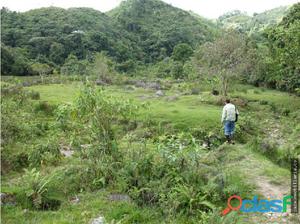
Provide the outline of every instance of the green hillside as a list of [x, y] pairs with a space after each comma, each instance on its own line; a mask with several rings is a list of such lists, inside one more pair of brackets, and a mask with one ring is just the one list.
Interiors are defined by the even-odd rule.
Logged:
[[[247, 53], [243, 55], [248, 58], [247, 72], [242, 73], [245, 82], [257, 85], [262, 85], [292, 92], [298, 92], [299, 85], [296, 79], [298, 70], [298, 62], [287, 60], [283, 63], [277, 60], [281, 54], [276, 41], [280, 35], [281, 25], [275, 26], [283, 18], [288, 21], [293, 8], [297, 11], [297, 3], [292, 7], [281, 7], [251, 16], [237, 10], [227, 13], [219, 18], [217, 24], [193, 13], [182, 10], [158, 0], [128, 0], [122, 2], [118, 7], [105, 14], [91, 8], [75, 8], [65, 9], [53, 7], [37, 9], [22, 13], [13, 12], [5, 8], [1, 8], [1, 71], [2, 75], [48, 75], [52, 74], [79, 75], [83, 76], [90, 75], [96, 71], [94, 64], [99, 53], [107, 66], [106, 70], [114, 71], [132, 76], [185, 78], [203, 76], [203, 70], [199, 70], [197, 60], [193, 56], [206, 42], [212, 42], [229, 28], [233, 28], [241, 33], [247, 41]], [[286, 37], [281, 41], [289, 43], [290, 33], [297, 32], [297, 21], [294, 21], [290, 32], [285, 33]], [[278, 77], [288, 76], [293, 78], [283, 82]], [[298, 44], [292, 48], [297, 58]], [[297, 43], [297, 34], [293, 35]], [[272, 29], [277, 30], [270, 34]], [[273, 53], [275, 48], [278, 54]], [[281, 65], [280, 69], [276, 68]], [[289, 51], [286, 47], [285, 51]]]
[[230, 29], [231, 28], [240, 30], [244, 32], [247, 32], [251, 34], [253, 33], [260, 32], [269, 27], [278, 24], [287, 13], [289, 8], [289, 6], [283, 6], [281, 7], [276, 8], [260, 13], [256, 13], [255, 12], [253, 16], [251, 16], [246, 13], [237, 10], [230, 12], [227, 13], [219, 17], [217, 21], [220, 26], [226, 29]]
[[217, 30], [214, 24], [202, 18], [195, 16], [188, 12], [175, 7], [158, 0], [128, 0], [122, 2], [120, 6], [110, 11], [108, 15], [114, 18], [129, 32], [134, 33], [140, 45], [144, 50], [148, 61], [152, 61], [160, 57], [170, 56], [176, 44], [181, 43], [186, 43], [195, 48], [196, 46], [205, 42], [213, 40]]
[[182, 10], [173, 7], [158, 0], [152, 1], [135, 0], [123, 2], [119, 7], [108, 13], [110, 16], [90, 8], [71, 8], [67, 10], [55, 7], [37, 9], [22, 13], [12, 12], [5, 8], [1, 10], [2, 44], [2, 52], [14, 61], [16, 65], [2, 66], [2, 74], [15, 74], [24, 75], [33, 74], [29, 65], [35, 62], [44, 63], [59, 69], [70, 55], [75, 55], [78, 60], [91, 60], [93, 53], [98, 52], [104, 52], [115, 61], [120, 64], [119, 68], [124, 71], [128, 70], [138, 62], [147, 63], [156, 61], [171, 55], [174, 46], [180, 43], [186, 43], [194, 47], [204, 42], [214, 38], [216, 29], [214, 24], [204, 19], [198, 18]]
[[[134, 54], [139, 52], [138, 48], [130, 39], [130, 35], [109, 17], [102, 13], [93, 9], [85, 8], [71, 8], [67, 10], [60, 8], [51, 7], [33, 10], [23, 13], [12, 12], [4, 8], [1, 11], [2, 40], [3, 44], [14, 49], [23, 48], [22, 52], [27, 59], [44, 61], [58, 65], [62, 65], [69, 54], [74, 54], [79, 59], [84, 59], [89, 56], [92, 52], [105, 51], [112, 57], [119, 61], [127, 60], [132, 57], [138, 57]], [[128, 55], [128, 51], [133, 52]]]

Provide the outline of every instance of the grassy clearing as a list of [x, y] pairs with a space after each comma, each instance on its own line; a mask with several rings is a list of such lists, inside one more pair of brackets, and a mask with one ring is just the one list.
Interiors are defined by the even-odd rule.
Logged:
[[[122, 130], [126, 125], [117, 122], [119, 153], [119, 160], [115, 158], [111, 162], [103, 160], [93, 163], [85, 158], [93, 158], [93, 144], [86, 152], [80, 145], [90, 143], [91, 137], [84, 125], [62, 131], [56, 121], [54, 112], [59, 104], [73, 103], [82, 85], [78, 83], [68, 84], [35, 85], [25, 89], [40, 92], [40, 100], [29, 100], [34, 105], [32, 110], [29, 104], [23, 111], [20, 106], [20, 113], [34, 115], [23, 121], [13, 120], [17, 126], [24, 123], [24, 131], [28, 131], [27, 125], [37, 128], [30, 132], [30, 138], [22, 136], [15, 141], [5, 146], [5, 153], [13, 158], [21, 158], [26, 153], [43, 164], [37, 164], [42, 176], [46, 176], [57, 170], [62, 172], [64, 182], [70, 183], [62, 186], [58, 180], [51, 189], [63, 189], [64, 193], [57, 196], [63, 203], [57, 211], [24, 210], [26, 206], [3, 206], [2, 211], [3, 220], [8, 223], [86, 223], [102, 214], [107, 221], [114, 223], [121, 221], [121, 223], [198, 223], [200, 218], [205, 223], [230, 223], [234, 219], [236, 223], [243, 223], [242, 219], [248, 217], [238, 213], [232, 213], [231, 220], [222, 219], [218, 214], [226, 205], [227, 198], [236, 193], [246, 199], [256, 194], [264, 195], [259, 191], [258, 176], [269, 183], [268, 187], [281, 187], [289, 178], [289, 170], [279, 166], [250, 144], [214, 147], [210, 150], [202, 148], [203, 137], [221, 135], [220, 115], [222, 107], [219, 103], [219, 98], [205, 91], [197, 95], [186, 95], [175, 89], [165, 90], [165, 96], [157, 97], [154, 90], [139, 88], [129, 88], [121, 86], [104, 86], [105, 92], [119, 99], [130, 99], [135, 104], [148, 106], [140, 108], [137, 118], [139, 123], [136, 128]], [[238, 125], [239, 136], [245, 134], [251, 125], [250, 121], [257, 120], [255, 132], [246, 133], [249, 140], [259, 135], [265, 138], [264, 125], [276, 123], [276, 128], [286, 130], [292, 137], [286, 138], [287, 143], [295, 142], [298, 131], [289, 129], [295, 118], [290, 116], [275, 118], [279, 116], [269, 108], [272, 103], [279, 107], [283, 101], [294, 102], [289, 109], [296, 113], [299, 105], [294, 96], [270, 90], [262, 90], [246, 86], [241, 86], [245, 91], [231, 93], [236, 97], [249, 100], [249, 105], [239, 107], [242, 115]], [[2, 187], [5, 192], [24, 194], [22, 182], [23, 171], [12, 171], [4, 175]], [[198, 204], [206, 201], [193, 193], [201, 188], [200, 192], [216, 203], [213, 213], [201, 212], [208, 207], [197, 208]], [[60, 158], [57, 162], [53, 160], [57, 147], [62, 145], [75, 150], [74, 156], [70, 158]], [[134, 199], [130, 202], [113, 202], [108, 199], [108, 195], [115, 192], [129, 194]], [[161, 199], [158, 203], [163, 209], [151, 204], [144, 203], [145, 197], [152, 194]], [[190, 135], [195, 127], [205, 130], [205, 134], [194, 137]], [[157, 129], [160, 125], [162, 130], [157, 132], [149, 138], [144, 137], [146, 132]], [[79, 204], [70, 204], [70, 196], [79, 195], [80, 200]], [[40, 150], [44, 150], [40, 158], [34, 158]], [[111, 165], [102, 168], [102, 162]], [[266, 98], [268, 103], [259, 103]], [[149, 120], [157, 122], [148, 125]], [[159, 175], [164, 175], [168, 176], [160, 179]], [[99, 179], [91, 179], [94, 175]], [[196, 177], [204, 178], [197, 181]], [[187, 213], [177, 212], [183, 210]], [[175, 131], [169, 132], [174, 127]], [[211, 217], [217, 217], [214, 221]]]
[[50, 85], [38, 85], [30, 87], [28, 87], [28, 89], [36, 91], [40, 93], [41, 99], [43, 101], [47, 101], [54, 104], [71, 102], [74, 100], [76, 96], [79, 92], [80, 84], [72, 84], [68, 85], [62, 84], [52, 84]]
[[[182, 96], [178, 97], [178, 100], [172, 102], [168, 102], [168, 96], [172, 96], [173, 92], [166, 92], [166, 96], [159, 98], [155, 96], [155, 90], [147, 90], [140, 88], [136, 89], [136, 91], [127, 91], [121, 88], [115, 87], [105, 87], [105, 90], [114, 96], [134, 100], [137, 104], [146, 103], [150, 106], [147, 110], [142, 110], [140, 114], [142, 114], [142, 119], [149, 118], [156, 120], [163, 123], [173, 123], [176, 129], [186, 129], [190, 127], [202, 127], [206, 129], [214, 127], [219, 124], [220, 107], [206, 104], [201, 102], [202, 96]], [[80, 84], [76, 85], [75, 84], [71, 85], [54, 84], [52, 85], [42, 85], [29, 87], [30, 90], [39, 91], [42, 101], [47, 101], [55, 104], [68, 102], [69, 103], [73, 101], [78, 93], [81, 86]], [[140, 99], [144, 97], [147, 99]]]
[[237, 91], [233, 91], [232, 96], [236, 96], [244, 98], [250, 101], [258, 101], [262, 103], [269, 104], [274, 104], [279, 107], [284, 108], [295, 110], [300, 108], [300, 102], [299, 97], [287, 93], [274, 90], [267, 89], [263, 89], [250, 86], [240, 86]]

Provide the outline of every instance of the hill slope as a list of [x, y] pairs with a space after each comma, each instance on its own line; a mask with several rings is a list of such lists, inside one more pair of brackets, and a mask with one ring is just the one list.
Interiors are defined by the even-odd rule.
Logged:
[[252, 33], [255, 32], [263, 31], [265, 28], [278, 24], [287, 13], [289, 6], [281, 6], [283, 7], [279, 7], [260, 13], [254, 13], [254, 15], [250, 17], [247, 13], [236, 10], [227, 13], [219, 17], [217, 21], [221, 26], [222, 27], [226, 29], [230, 28], [239, 29], [239, 30]]
[[122, 2], [120, 6], [112, 10], [107, 14], [116, 19], [126, 30], [134, 34], [149, 58], [150, 61], [156, 59], [157, 57], [171, 54], [175, 45], [179, 43], [186, 43], [194, 47], [199, 44], [213, 39], [217, 29], [213, 23], [192, 14], [186, 11], [174, 7], [159, 0], [129, 0]]
[[129, 48], [132, 52], [137, 52], [135, 45], [131, 43], [130, 38], [124, 29], [119, 26], [106, 15], [96, 10], [88, 8], [71, 8], [67, 10], [60, 8], [51, 7], [33, 10], [23, 13], [12, 12], [6, 9], [1, 9], [2, 42], [6, 45], [12, 47], [18, 47], [25, 48], [28, 53], [30, 58], [36, 58], [39, 54], [45, 57], [57, 64], [63, 63], [65, 58], [70, 54], [74, 54], [80, 59], [85, 58], [89, 52], [100, 51], [108, 51], [109, 55], [119, 60], [130, 57], [122, 48]]
[[[122, 2], [120, 6], [108, 13], [107, 15], [96, 10], [88, 8], [76, 8], [64, 9], [55, 7], [41, 8], [22, 13], [13, 12], [5, 8], [1, 9], [2, 42], [3, 44], [1, 50], [7, 60], [3, 60], [2, 74], [14, 74], [25, 75], [31, 72], [29, 66], [32, 62], [46, 63], [52, 67], [58, 67], [62, 65], [67, 57], [71, 54], [75, 55], [79, 60], [90, 58], [92, 53], [104, 51], [118, 63], [130, 64], [139, 61], [143, 63], [154, 62], [170, 55], [173, 51], [173, 47], [179, 43], [186, 43], [194, 47], [198, 44], [214, 38], [214, 34], [217, 30], [214, 24], [180, 9], [171, 6], [158, 0], [152, 0], [148, 1], [140, 0], [130, 0]], [[8, 61], [15, 61], [15, 66]]]

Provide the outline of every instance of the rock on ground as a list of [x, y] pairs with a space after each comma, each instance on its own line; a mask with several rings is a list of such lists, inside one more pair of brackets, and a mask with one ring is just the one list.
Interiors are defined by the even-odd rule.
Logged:
[[0, 193], [0, 204], [3, 205], [16, 205], [16, 196], [14, 194], [8, 193]]
[[105, 220], [103, 216], [100, 216], [96, 218], [91, 221], [90, 224], [105, 224]]
[[74, 151], [70, 150], [60, 150], [61, 154], [65, 156], [66, 157], [71, 157], [74, 153]]
[[112, 201], [123, 201], [130, 202], [131, 200], [129, 196], [125, 194], [112, 194], [108, 196], [108, 199]]
[[163, 92], [164, 91], [159, 90], [154, 94], [158, 97], [161, 97], [165, 95]]
[[61, 145], [60, 153], [64, 156], [67, 157], [71, 157], [74, 153], [74, 151], [68, 146]]

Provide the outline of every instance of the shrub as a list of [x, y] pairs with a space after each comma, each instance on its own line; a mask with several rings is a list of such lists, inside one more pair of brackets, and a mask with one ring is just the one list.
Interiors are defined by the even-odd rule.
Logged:
[[48, 187], [51, 182], [54, 178], [56, 174], [56, 173], [50, 176], [42, 176], [40, 172], [34, 168], [31, 170], [26, 170], [25, 168], [25, 174], [24, 174], [22, 183], [24, 184], [25, 192], [25, 194], [32, 204], [32, 208], [45, 210], [46, 209], [57, 209], [60, 205], [60, 201], [51, 199], [49, 197]]
[[291, 112], [290, 109], [286, 108], [285, 107], [282, 111], [282, 115], [287, 116], [289, 116], [290, 112]]
[[219, 95], [219, 91], [214, 89], [213, 91], [212, 89], [212, 95], [216, 95], [215, 96]]
[[275, 103], [271, 102], [272, 103], [269, 103], [271, 111], [274, 113], [277, 113], [278, 111], [278, 109]]
[[[87, 85], [82, 89], [78, 98], [76, 99], [75, 104], [73, 109], [74, 121], [81, 125], [82, 129], [91, 133], [91, 138], [92, 142], [96, 142], [98, 146], [98, 149], [104, 153], [112, 153], [116, 148], [117, 150], [115, 131], [113, 127], [117, 122], [127, 123], [131, 120], [135, 119], [137, 115], [138, 106], [134, 105], [132, 101], [128, 100], [118, 99], [111, 96], [103, 91], [105, 90], [97, 89], [92, 86]], [[90, 127], [87, 130], [86, 126]]]
[[40, 95], [39, 92], [33, 91], [29, 91], [29, 93], [28, 94], [31, 99], [35, 100], [39, 100], [40, 99]]
[[200, 93], [200, 89], [196, 88], [192, 88], [191, 90], [191, 94], [194, 95], [199, 95]]
[[194, 188], [194, 186], [189, 186], [184, 184], [180, 184], [178, 185], [173, 187], [168, 195], [168, 200], [172, 203], [168, 206], [171, 206], [174, 211], [177, 212], [184, 213], [188, 215], [192, 215], [199, 211], [206, 211], [213, 210], [215, 207], [211, 202], [206, 199], [208, 197], [198, 188]]
[[55, 113], [56, 121], [57, 121], [60, 128], [64, 131], [70, 129], [71, 125], [71, 114], [74, 109], [73, 109], [72, 105], [68, 104], [61, 104], [56, 108]]
[[268, 101], [264, 100], [260, 100], [259, 103], [261, 105], [267, 105], [268, 103]]
[[55, 142], [47, 142], [45, 143], [39, 144], [35, 146], [31, 152], [29, 154], [29, 160], [30, 166], [35, 167], [41, 166], [43, 164], [57, 164], [61, 157], [60, 149], [59, 145]]
[[1, 140], [2, 145], [6, 145], [13, 141], [17, 139], [25, 139], [31, 136], [31, 131], [29, 127], [28, 127], [32, 120], [31, 108], [31, 104], [28, 100], [23, 90], [18, 88], [19, 89], [13, 89], [13, 91], [8, 94], [1, 97], [1, 136], [2, 142]]
[[235, 137], [239, 142], [243, 143], [247, 142], [247, 140], [251, 139], [253, 136], [257, 134], [257, 129], [255, 124], [248, 114], [243, 116], [241, 116], [236, 124]]
[[5, 149], [7, 148], [3, 148], [1, 152], [1, 173], [7, 173], [12, 170], [18, 171], [19, 170], [23, 169], [24, 167], [28, 167], [29, 163], [28, 158], [28, 153], [23, 151], [15, 153], [16, 152], [11, 152], [11, 148]]
[[217, 195], [221, 195], [221, 190], [219, 177], [215, 178], [217, 172], [215, 168], [201, 163], [201, 158], [204, 151], [199, 147], [199, 141], [189, 134], [183, 133], [173, 135], [163, 135], [158, 138], [156, 145], [157, 149], [154, 150], [141, 145], [139, 148], [131, 149], [124, 157], [122, 161], [122, 167], [117, 177], [116, 181], [125, 180], [126, 191], [130, 194], [131, 198], [140, 205], [156, 205], [163, 209], [165, 213], [172, 216], [176, 214], [179, 215], [198, 215], [200, 211], [207, 212], [213, 210], [214, 204], [220, 200]]
[[43, 112], [48, 115], [50, 116], [53, 115], [56, 107], [54, 105], [50, 105], [48, 102], [44, 101], [40, 102], [39, 102], [35, 104], [34, 111], [37, 112]]
[[58, 177], [60, 182], [65, 184], [59, 186], [60, 190], [66, 195], [73, 195], [79, 192], [92, 190], [92, 191], [101, 189], [107, 186], [107, 182], [109, 174], [107, 167], [110, 167], [111, 164], [106, 163], [105, 160], [96, 164], [90, 160], [85, 160], [83, 165], [68, 165], [67, 167], [63, 167], [60, 171], [62, 174]]

